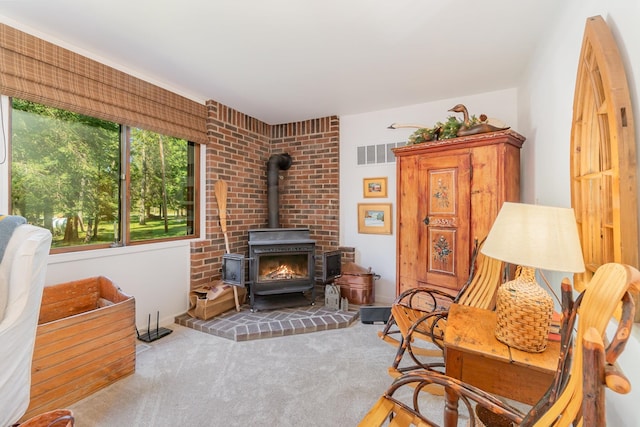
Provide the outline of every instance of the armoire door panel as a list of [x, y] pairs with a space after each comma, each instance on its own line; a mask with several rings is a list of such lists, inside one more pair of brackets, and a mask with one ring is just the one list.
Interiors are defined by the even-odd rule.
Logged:
[[463, 153], [458, 155], [429, 157], [421, 158], [419, 165], [420, 187], [420, 215], [423, 219], [423, 230], [419, 233], [421, 237], [420, 248], [422, 267], [418, 280], [431, 284], [451, 289], [458, 289], [468, 277], [469, 265], [469, 254], [467, 246], [469, 230], [470, 153]]
[[397, 253], [402, 255], [397, 257], [398, 267], [398, 276], [403, 278], [400, 282], [416, 285], [419, 261], [417, 256], [419, 244], [418, 232], [422, 224], [421, 219], [418, 220], [419, 210], [419, 202], [418, 198], [415, 194], [415, 190], [418, 186], [418, 175], [417, 158], [413, 157], [410, 157], [397, 160], [400, 175], [398, 180], [403, 183], [402, 187], [398, 188], [398, 200], [396, 210], [397, 224], [396, 231], [404, 237], [397, 240]]

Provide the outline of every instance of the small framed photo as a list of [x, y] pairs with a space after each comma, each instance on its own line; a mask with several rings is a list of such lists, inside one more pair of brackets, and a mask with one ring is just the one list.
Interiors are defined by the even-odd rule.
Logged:
[[392, 204], [388, 203], [377, 204], [371, 203], [358, 203], [358, 232], [364, 234], [392, 234]]
[[387, 198], [387, 177], [378, 177], [374, 178], [363, 178], [363, 192], [364, 198]]

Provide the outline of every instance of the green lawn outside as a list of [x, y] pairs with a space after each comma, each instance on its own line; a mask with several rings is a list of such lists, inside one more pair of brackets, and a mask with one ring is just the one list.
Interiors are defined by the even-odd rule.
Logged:
[[[169, 219], [168, 224], [169, 229], [167, 233], [164, 232], [164, 221], [161, 219], [153, 219], [147, 220], [145, 225], [140, 225], [137, 220], [137, 215], [134, 222], [133, 217], [130, 226], [131, 241], [150, 240], [172, 237], [187, 236], [187, 223], [185, 217], [173, 217]], [[104, 222], [99, 224], [97, 238], [92, 239], [88, 244], [110, 243], [114, 242], [114, 227], [113, 223]], [[75, 246], [81, 246], [85, 244], [83, 240], [79, 242], [68, 243], [63, 241], [64, 234], [56, 232], [53, 237], [52, 248], [57, 248]], [[84, 239], [82, 232], [80, 238]]]

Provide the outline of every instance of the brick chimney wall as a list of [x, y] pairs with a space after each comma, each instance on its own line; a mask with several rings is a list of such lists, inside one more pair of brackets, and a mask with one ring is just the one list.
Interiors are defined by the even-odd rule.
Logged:
[[316, 240], [316, 272], [321, 271], [321, 252], [338, 249], [339, 229], [339, 118], [335, 116], [279, 125], [269, 125], [210, 99], [206, 103], [208, 114], [207, 122], [208, 142], [206, 149], [206, 181], [201, 183], [201, 189], [206, 195], [206, 206], [204, 210], [206, 218], [202, 241], [191, 243], [191, 289], [202, 286], [220, 278], [220, 270], [225, 249], [224, 236], [220, 227], [218, 205], [215, 197], [214, 184], [222, 178], [228, 184], [227, 203], [227, 233], [231, 253], [248, 255], [248, 229], [268, 227], [267, 162], [271, 154], [287, 152], [292, 156], [292, 167], [286, 171], [281, 171], [280, 190], [280, 225], [284, 228], [309, 227], [312, 240]]
[[339, 241], [339, 119], [336, 115], [312, 120], [272, 126], [271, 139], [272, 153], [289, 153], [293, 161], [291, 168], [280, 173], [285, 178], [280, 181], [280, 223], [283, 228], [309, 227], [311, 238], [316, 241], [316, 276], [320, 276], [322, 271], [321, 258], [322, 252], [338, 249]]

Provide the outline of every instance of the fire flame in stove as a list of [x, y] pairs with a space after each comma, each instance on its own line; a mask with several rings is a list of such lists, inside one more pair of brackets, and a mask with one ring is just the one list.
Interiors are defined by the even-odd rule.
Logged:
[[297, 273], [287, 265], [280, 265], [279, 267], [265, 274], [265, 277], [272, 280], [293, 279], [299, 277]]

